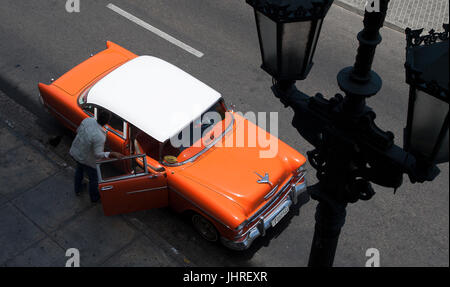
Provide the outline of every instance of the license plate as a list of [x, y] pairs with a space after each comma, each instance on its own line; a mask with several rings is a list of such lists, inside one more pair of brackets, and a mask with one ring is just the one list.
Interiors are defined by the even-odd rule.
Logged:
[[278, 224], [281, 219], [289, 212], [289, 206], [286, 206], [272, 221], [271, 223], [272, 227], [273, 227]]

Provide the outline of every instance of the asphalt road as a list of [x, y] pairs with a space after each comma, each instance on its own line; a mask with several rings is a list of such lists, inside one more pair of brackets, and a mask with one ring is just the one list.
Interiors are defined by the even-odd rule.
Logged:
[[[111, 2], [100, 0], [81, 0], [80, 13], [68, 13], [65, 9], [66, 0], [3, 0], [0, 6], [0, 88], [13, 99], [39, 116], [38, 124], [48, 128], [49, 137], [62, 132], [54, 120], [43, 112], [38, 104], [37, 82], [49, 82], [51, 78], [56, 78], [92, 54], [104, 49], [108, 39], [140, 55], [152, 55], [171, 62], [221, 92], [226, 101], [235, 104], [239, 111], [279, 112], [279, 137], [304, 154], [311, 148], [291, 126], [292, 112], [284, 108], [270, 92], [271, 78], [259, 68], [260, 57], [256, 31], [252, 10], [244, 1], [194, 0], [137, 0], [133, 1], [115, 0], [112, 3], [203, 53], [203, 57], [197, 57], [123, 17], [106, 7]], [[348, 207], [347, 220], [341, 236], [334, 266], [365, 266], [367, 248], [378, 248], [382, 266], [449, 266], [449, 197], [448, 164], [443, 164], [441, 175], [433, 182], [412, 186], [406, 176], [402, 186], [394, 196], [393, 190], [375, 186], [376, 196], [368, 202], [359, 202]], [[149, 226], [198, 266], [306, 266], [313, 233], [315, 202], [310, 201], [293, 213], [299, 214], [288, 218], [246, 252], [232, 252], [220, 246], [204, 242], [182, 218], [168, 209], [153, 210], [131, 214]], [[314, 60], [315, 65], [307, 80], [297, 84], [298, 88], [310, 95], [319, 92], [330, 97], [338, 92], [336, 75], [340, 69], [353, 64], [357, 46], [356, 35], [362, 28], [362, 17], [333, 5], [325, 21]], [[404, 80], [405, 36], [386, 27], [382, 30], [383, 42], [379, 45], [373, 67], [383, 79], [383, 89], [367, 102], [377, 113], [377, 123], [382, 127], [395, 133], [397, 144], [402, 145], [402, 131], [406, 121], [408, 87]], [[67, 153], [71, 139], [67, 134], [55, 151], [61, 154]], [[316, 182], [313, 171], [307, 177], [310, 183]]]

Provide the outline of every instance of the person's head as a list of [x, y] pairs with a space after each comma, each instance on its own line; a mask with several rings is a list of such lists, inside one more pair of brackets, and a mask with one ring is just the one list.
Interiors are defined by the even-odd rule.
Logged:
[[99, 110], [97, 117], [97, 121], [99, 125], [103, 126], [109, 123], [109, 122], [111, 118], [111, 113], [109, 111], [101, 109], [102, 110]]

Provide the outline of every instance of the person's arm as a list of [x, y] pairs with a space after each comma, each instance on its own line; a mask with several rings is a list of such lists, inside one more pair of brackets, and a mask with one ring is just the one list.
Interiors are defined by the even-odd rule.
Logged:
[[109, 157], [112, 158], [122, 158], [124, 155], [120, 153], [116, 152], [110, 152], [110, 153]]
[[92, 144], [93, 144], [93, 148], [95, 156], [98, 160], [102, 159], [109, 158], [109, 157], [111, 153], [109, 152], [105, 152], [104, 149], [104, 143], [101, 139], [97, 138], [95, 138]]
[[104, 149], [104, 142], [100, 140], [96, 140], [95, 142], [94, 140], [94, 153], [97, 159], [99, 160], [107, 158], [120, 158], [124, 156], [120, 153], [112, 151], [113, 152], [105, 152]]

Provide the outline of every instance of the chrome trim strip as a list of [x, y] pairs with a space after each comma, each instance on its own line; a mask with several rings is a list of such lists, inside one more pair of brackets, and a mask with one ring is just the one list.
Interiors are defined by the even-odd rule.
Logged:
[[296, 185], [302, 180], [303, 180], [306, 174], [306, 172], [303, 172], [299, 179], [296, 181], [294, 185]]
[[122, 135], [118, 132], [112, 128], [108, 126], [106, 128], [107, 131], [111, 132], [119, 137], [124, 140], [126, 140], [126, 137], [123, 135]]
[[115, 181], [128, 179], [133, 178], [135, 178], [147, 175], [149, 173], [142, 173], [138, 174], [133, 174], [120, 177], [120, 176], [115, 178], [109, 179], [100, 179], [99, 177], [99, 183], [106, 183]]
[[265, 217], [261, 216], [259, 221], [257, 225], [256, 226], [259, 232], [262, 236], [265, 236], [266, 232], [264, 224], [264, 218]]
[[130, 159], [134, 158], [141, 157], [145, 159], [146, 155], [144, 154], [140, 154], [136, 155], [132, 155], [126, 156], [119, 158], [115, 158], [104, 160], [98, 161], [97, 164], [101, 164], [110, 162], [114, 162], [114, 161]]
[[232, 120], [231, 122], [222, 134], [211, 143], [208, 145], [201, 151], [191, 158], [179, 163], [172, 164], [166, 163], [163, 161], [161, 161], [161, 164], [168, 166], [179, 166], [193, 161], [196, 159], [208, 150], [213, 146], [226, 135], [229, 131], [234, 125], [235, 119], [233, 114], [231, 113], [229, 114], [232, 116]]
[[269, 193], [264, 196], [265, 201], [266, 200], [272, 196], [277, 190], [279, 186], [280, 185], [276, 185]]
[[202, 208], [196, 203], [191, 200], [185, 196], [183, 194], [172, 187], [168, 185], [168, 189], [174, 192], [193, 205], [200, 210], [213, 219], [221, 224], [227, 228], [231, 230], [233, 230], [232, 228], [206, 211]]
[[158, 187], [146, 189], [134, 191], [127, 192], [127, 194], [132, 194], [146, 192], [150, 191], [164, 189], [168, 187], [166, 186], [161, 186], [163, 187]]
[[126, 139], [128, 135], [128, 124], [124, 119], [123, 122], [123, 137], [126, 141]]

